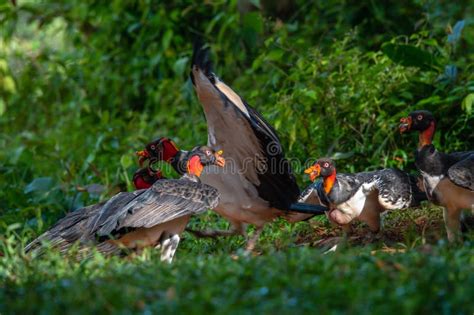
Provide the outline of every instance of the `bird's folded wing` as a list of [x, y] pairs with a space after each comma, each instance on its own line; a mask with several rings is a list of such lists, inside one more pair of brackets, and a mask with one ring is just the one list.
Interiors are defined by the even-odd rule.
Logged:
[[143, 189], [130, 192], [122, 192], [117, 194], [106, 202], [103, 206], [99, 213], [96, 215], [94, 219], [90, 221], [90, 226], [86, 229], [92, 234], [96, 234], [104, 225], [106, 221], [110, 220], [115, 217], [123, 215], [122, 210], [131, 202], [147, 191]]
[[457, 185], [470, 190], [474, 192], [474, 152], [470, 152], [472, 153], [464, 158], [464, 159], [453, 165], [448, 169], [448, 175], [449, 179]]
[[198, 183], [185, 180], [162, 180], [157, 182], [150, 188], [131, 200], [125, 205], [118, 209], [101, 223], [97, 232], [99, 236], [111, 234], [114, 230], [118, 230], [122, 228], [134, 228], [143, 227], [148, 228], [175, 219], [184, 215], [198, 214], [210, 208], [214, 208], [217, 204], [218, 200], [218, 193], [216, 189], [212, 187]]
[[331, 194], [333, 199], [332, 202], [336, 204], [339, 204], [348, 200], [358, 191], [361, 185], [372, 180], [372, 178], [366, 175], [366, 173], [349, 174], [341, 173], [337, 173], [337, 181], [332, 189]]
[[49, 229], [25, 247], [25, 251], [27, 252], [38, 246], [43, 242], [48, 242], [51, 246], [55, 246], [63, 244], [68, 245], [80, 239], [85, 235], [88, 235], [87, 227], [89, 220], [93, 219], [99, 212], [105, 202], [100, 203], [78, 209], [68, 213], [65, 217], [61, 219]]

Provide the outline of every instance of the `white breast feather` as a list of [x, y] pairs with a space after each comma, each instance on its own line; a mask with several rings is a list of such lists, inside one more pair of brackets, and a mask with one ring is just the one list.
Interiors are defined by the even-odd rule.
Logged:
[[366, 199], [367, 196], [364, 188], [362, 184], [355, 194], [348, 200], [338, 205], [337, 206], [337, 210], [338, 209], [349, 215], [353, 218], [358, 217], [361, 213], [364, 207]]
[[429, 195], [433, 195], [433, 193], [439, 183], [444, 177], [444, 175], [435, 176], [431, 175], [428, 174], [422, 171], [421, 172], [424, 180], [423, 182], [425, 190], [425, 191], [429, 193]]

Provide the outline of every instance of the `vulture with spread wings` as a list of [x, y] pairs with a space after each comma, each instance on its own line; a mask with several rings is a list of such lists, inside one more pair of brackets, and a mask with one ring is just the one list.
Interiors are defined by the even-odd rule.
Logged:
[[[271, 221], [279, 216], [289, 216], [288, 210], [318, 214], [324, 213], [326, 208], [321, 206], [301, 204], [297, 203], [300, 191], [276, 132], [266, 120], [242, 98], [212, 72], [211, 65], [208, 54], [208, 50], [196, 45], [194, 53], [191, 74], [192, 81], [199, 100], [202, 105], [208, 125], [208, 145], [223, 149], [226, 153], [226, 167], [222, 169], [210, 167], [203, 173], [201, 178], [203, 182], [217, 188], [221, 196], [219, 204], [214, 210], [230, 221], [232, 225], [231, 231], [214, 231], [206, 234], [213, 235], [245, 234], [245, 228], [248, 223], [256, 226], [256, 232], [247, 245], [247, 249], [252, 249], [264, 224]], [[307, 218], [309, 214], [303, 214], [300, 218]]]

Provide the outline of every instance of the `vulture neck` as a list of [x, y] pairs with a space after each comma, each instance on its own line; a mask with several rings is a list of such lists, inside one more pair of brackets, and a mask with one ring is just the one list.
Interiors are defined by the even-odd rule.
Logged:
[[164, 142], [163, 145], [163, 160], [169, 163], [172, 163], [176, 156], [180, 151], [178, 148], [171, 143], [169, 142]]
[[149, 181], [145, 180], [142, 176], [137, 176], [139, 177], [134, 178], [133, 182], [134, 182], [135, 189], [138, 190], [143, 189], [147, 189], [151, 187], [152, 185]]
[[432, 121], [427, 129], [424, 130], [419, 133], [419, 140], [418, 149], [421, 149], [423, 146], [432, 144], [432, 139], [433, 139], [436, 127], [435, 128], [435, 123], [436, 122]]
[[326, 194], [329, 194], [333, 187], [336, 180], [336, 170], [334, 169], [332, 173], [328, 176], [323, 178], [323, 187]]
[[186, 159], [188, 152], [186, 151], [178, 150], [180, 151], [176, 151], [176, 152], [169, 162], [173, 168], [174, 168], [177, 173], [183, 175], [187, 170], [187, 166]]
[[203, 166], [199, 157], [200, 156], [192, 156], [189, 160], [187, 164], [187, 174], [197, 176], [195, 177], [200, 177], [204, 167]]

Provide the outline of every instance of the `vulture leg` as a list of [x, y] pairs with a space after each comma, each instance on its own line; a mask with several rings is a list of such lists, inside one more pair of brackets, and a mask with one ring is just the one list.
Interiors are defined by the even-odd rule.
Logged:
[[165, 233], [160, 241], [160, 243], [154, 248], [161, 248], [161, 261], [164, 261], [168, 263], [172, 263], [173, 258], [179, 243], [180, 239], [179, 235], [177, 234], [172, 235]]
[[352, 233], [352, 225], [351, 223], [347, 223], [349, 224], [340, 225], [343, 231], [344, 235], [345, 237], [346, 235], [346, 237], [351, 235]]
[[444, 218], [447, 235], [447, 237], [450, 242], [454, 242], [460, 239], [461, 233], [461, 226], [460, 222], [461, 210], [453, 207], [452, 208], [448, 207], [447, 207], [443, 209], [443, 216]]
[[254, 233], [251, 237], [248, 238], [245, 251], [247, 253], [251, 253], [254, 249], [260, 235], [263, 230], [263, 226], [258, 226], [260, 227], [256, 227], [256, 229]]
[[461, 229], [462, 233], [466, 233], [473, 229], [474, 229], [474, 206], [473, 204], [472, 215], [471, 213], [467, 211], [461, 212]]

